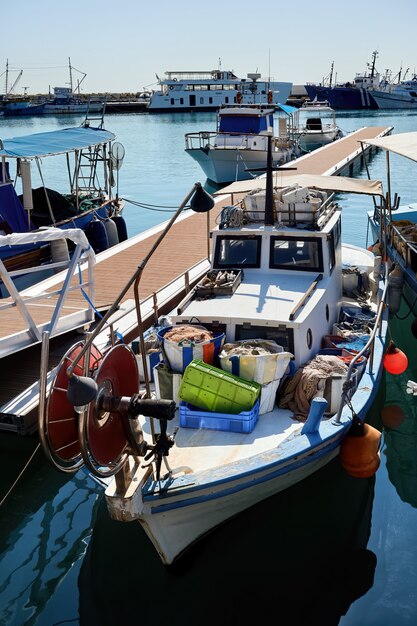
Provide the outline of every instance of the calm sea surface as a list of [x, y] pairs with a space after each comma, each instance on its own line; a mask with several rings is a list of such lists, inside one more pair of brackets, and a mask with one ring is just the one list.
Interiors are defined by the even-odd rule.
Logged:
[[[85, 626], [124, 626], [260, 624], [271, 615], [273, 623], [285, 625], [401, 626], [417, 624], [417, 399], [404, 394], [407, 380], [417, 380], [417, 343], [409, 328], [414, 317], [404, 305], [390, 327], [397, 344], [409, 357], [409, 369], [401, 376], [386, 375], [368, 421], [383, 431], [380, 467], [375, 478], [358, 480], [346, 475], [336, 460], [305, 481], [246, 512], [207, 538], [173, 570], [164, 567], [138, 524], [121, 524], [110, 520], [99, 488], [81, 471], [70, 477], [55, 472], [38, 451], [0, 511], [0, 625], [34, 625], [81, 624]], [[125, 147], [126, 155], [120, 172], [119, 195], [142, 205], [126, 204], [125, 215], [130, 236], [168, 219], [196, 181], [206, 182], [197, 164], [184, 151], [184, 133], [215, 128], [214, 113], [175, 115], [108, 115], [105, 125]], [[0, 434], [0, 499], [5, 495], [36, 448], [37, 438]], [[338, 112], [338, 123], [346, 131], [373, 125], [394, 127], [394, 132], [417, 131], [417, 113]], [[373, 207], [369, 199], [340, 195], [343, 212], [343, 241], [360, 245], [366, 244], [366, 212]], [[15, 119], [0, 118], [0, 139], [81, 124], [82, 117]], [[417, 164], [395, 156], [391, 158], [391, 185], [404, 202], [417, 201], [416, 180]], [[383, 425], [380, 412], [386, 403], [402, 407], [403, 420]], [[385, 154], [379, 152], [370, 164], [371, 177], [385, 179]], [[60, 189], [61, 179], [52, 168], [47, 168], [46, 186]]]

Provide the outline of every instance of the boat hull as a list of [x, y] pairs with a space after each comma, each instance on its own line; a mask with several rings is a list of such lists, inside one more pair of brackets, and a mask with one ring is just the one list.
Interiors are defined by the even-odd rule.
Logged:
[[404, 95], [392, 93], [387, 93], [383, 92], [379, 93], [377, 92], [373, 94], [373, 96], [379, 109], [417, 109], [417, 98], [413, 97], [409, 95]]
[[138, 520], [159, 554], [161, 559], [166, 565], [170, 565], [203, 536], [245, 510], [303, 480], [326, 465], [338, 454], [338, 445], [334, 444], [324, 453], [318, 453], [307, 461], [300, 460], [300, 466], [287, 470], [283, 469], [281, 474], [275, 465], [259, 475], [242, 476], [229, 484], [222, 483], [216, 487], [212, 485], [197, 497], [189, 497], [189, 505], [185, 501], [159, 506], [146, 508], [144, 513]]
[[[195, 149], [187, 149], [186, 152], [199, 164], [207, 178], [217, 184], [229, 183], [239, 180], [248, 180], [261, 173], [253, 171], [262, 168], [266, 169], [267, 159], [267, 151], [263, 150], [241, 149], [197, 148]], [[273, 153], [273, 162], [274, 166], [281, 165], [290, 161], [298, 156], [293, 148], [278, 150]]]
[[371, 92], [366, 89], [350, 87], [326, 87], [310, 85], [306, 85], [305, 88], [309, 96], [310, 100], [326, 100], [333, 109], [378, 109], [377, 104]]

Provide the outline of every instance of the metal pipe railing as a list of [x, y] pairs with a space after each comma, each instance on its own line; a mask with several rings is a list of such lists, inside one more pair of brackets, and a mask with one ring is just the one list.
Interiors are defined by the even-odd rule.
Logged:
[[351, 378], [354, 367], [359, 358], [365, 354], [370, 348], [371, 350], [369, 370], [372, 374], [373, 360], [373, 348], [376, 335], [378, 331], [381, 335], [382, 320], [382, 316], [385, 306], [388, 289], [388, 265], [386, 262], [385, 267], [385, 271], [384, 278], [385, 282], [384, 287], [379, 304], [378, 305], [374, 327], [366, 344], [352, 359], [349, 365], [344, 385], [344, 389], [342, 393], [342, 399], [336, 416], [333, 421], [333, 423], [340, 424], [341, 414], [346, 402], [346, 398], [349, 387], [349, 382]]

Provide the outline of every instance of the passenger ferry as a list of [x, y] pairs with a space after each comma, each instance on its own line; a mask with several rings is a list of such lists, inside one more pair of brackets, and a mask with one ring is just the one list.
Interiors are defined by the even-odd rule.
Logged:
[[148, 108], [149, 112], [188, 111], [214, 111], [227, 104], [285, 104], [290, 94], [293, 84], [289, 82], [278, 82], [267, 79], [261, 79], [261, 75], [256, 73], [247, 74], [247, 79], [238, 78], [233, 71], [213, 70], [211, 71], [187, 71], [179, 72], [169, 71], [165, 73], [166, 78], [159, 80], [160, 89], [153, 91]]

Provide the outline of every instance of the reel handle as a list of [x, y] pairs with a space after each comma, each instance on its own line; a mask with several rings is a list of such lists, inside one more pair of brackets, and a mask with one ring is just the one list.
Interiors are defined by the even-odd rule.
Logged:
[[141, 399], [132, 397], [130, 405], [129, 417], [133, 418], [140, 414], [146, 416], [152, 417], [159, 420], [164, 420], [171, 421], [175, 416], [176, 404], [174, 400], [160, 399]]
[[126, 416], [131, 419], [135, 419], [139, 415], [149, 416], [159, 420], [171, 421], [175, 416], [176, 404], [174, 400], [158, 399], [141, 399], [138, 394], [128, 397], [123, 396], [119, 397], [112, 397], [104, 394], [99, 400], [98, 404], [100, 410], [115, 412]]

